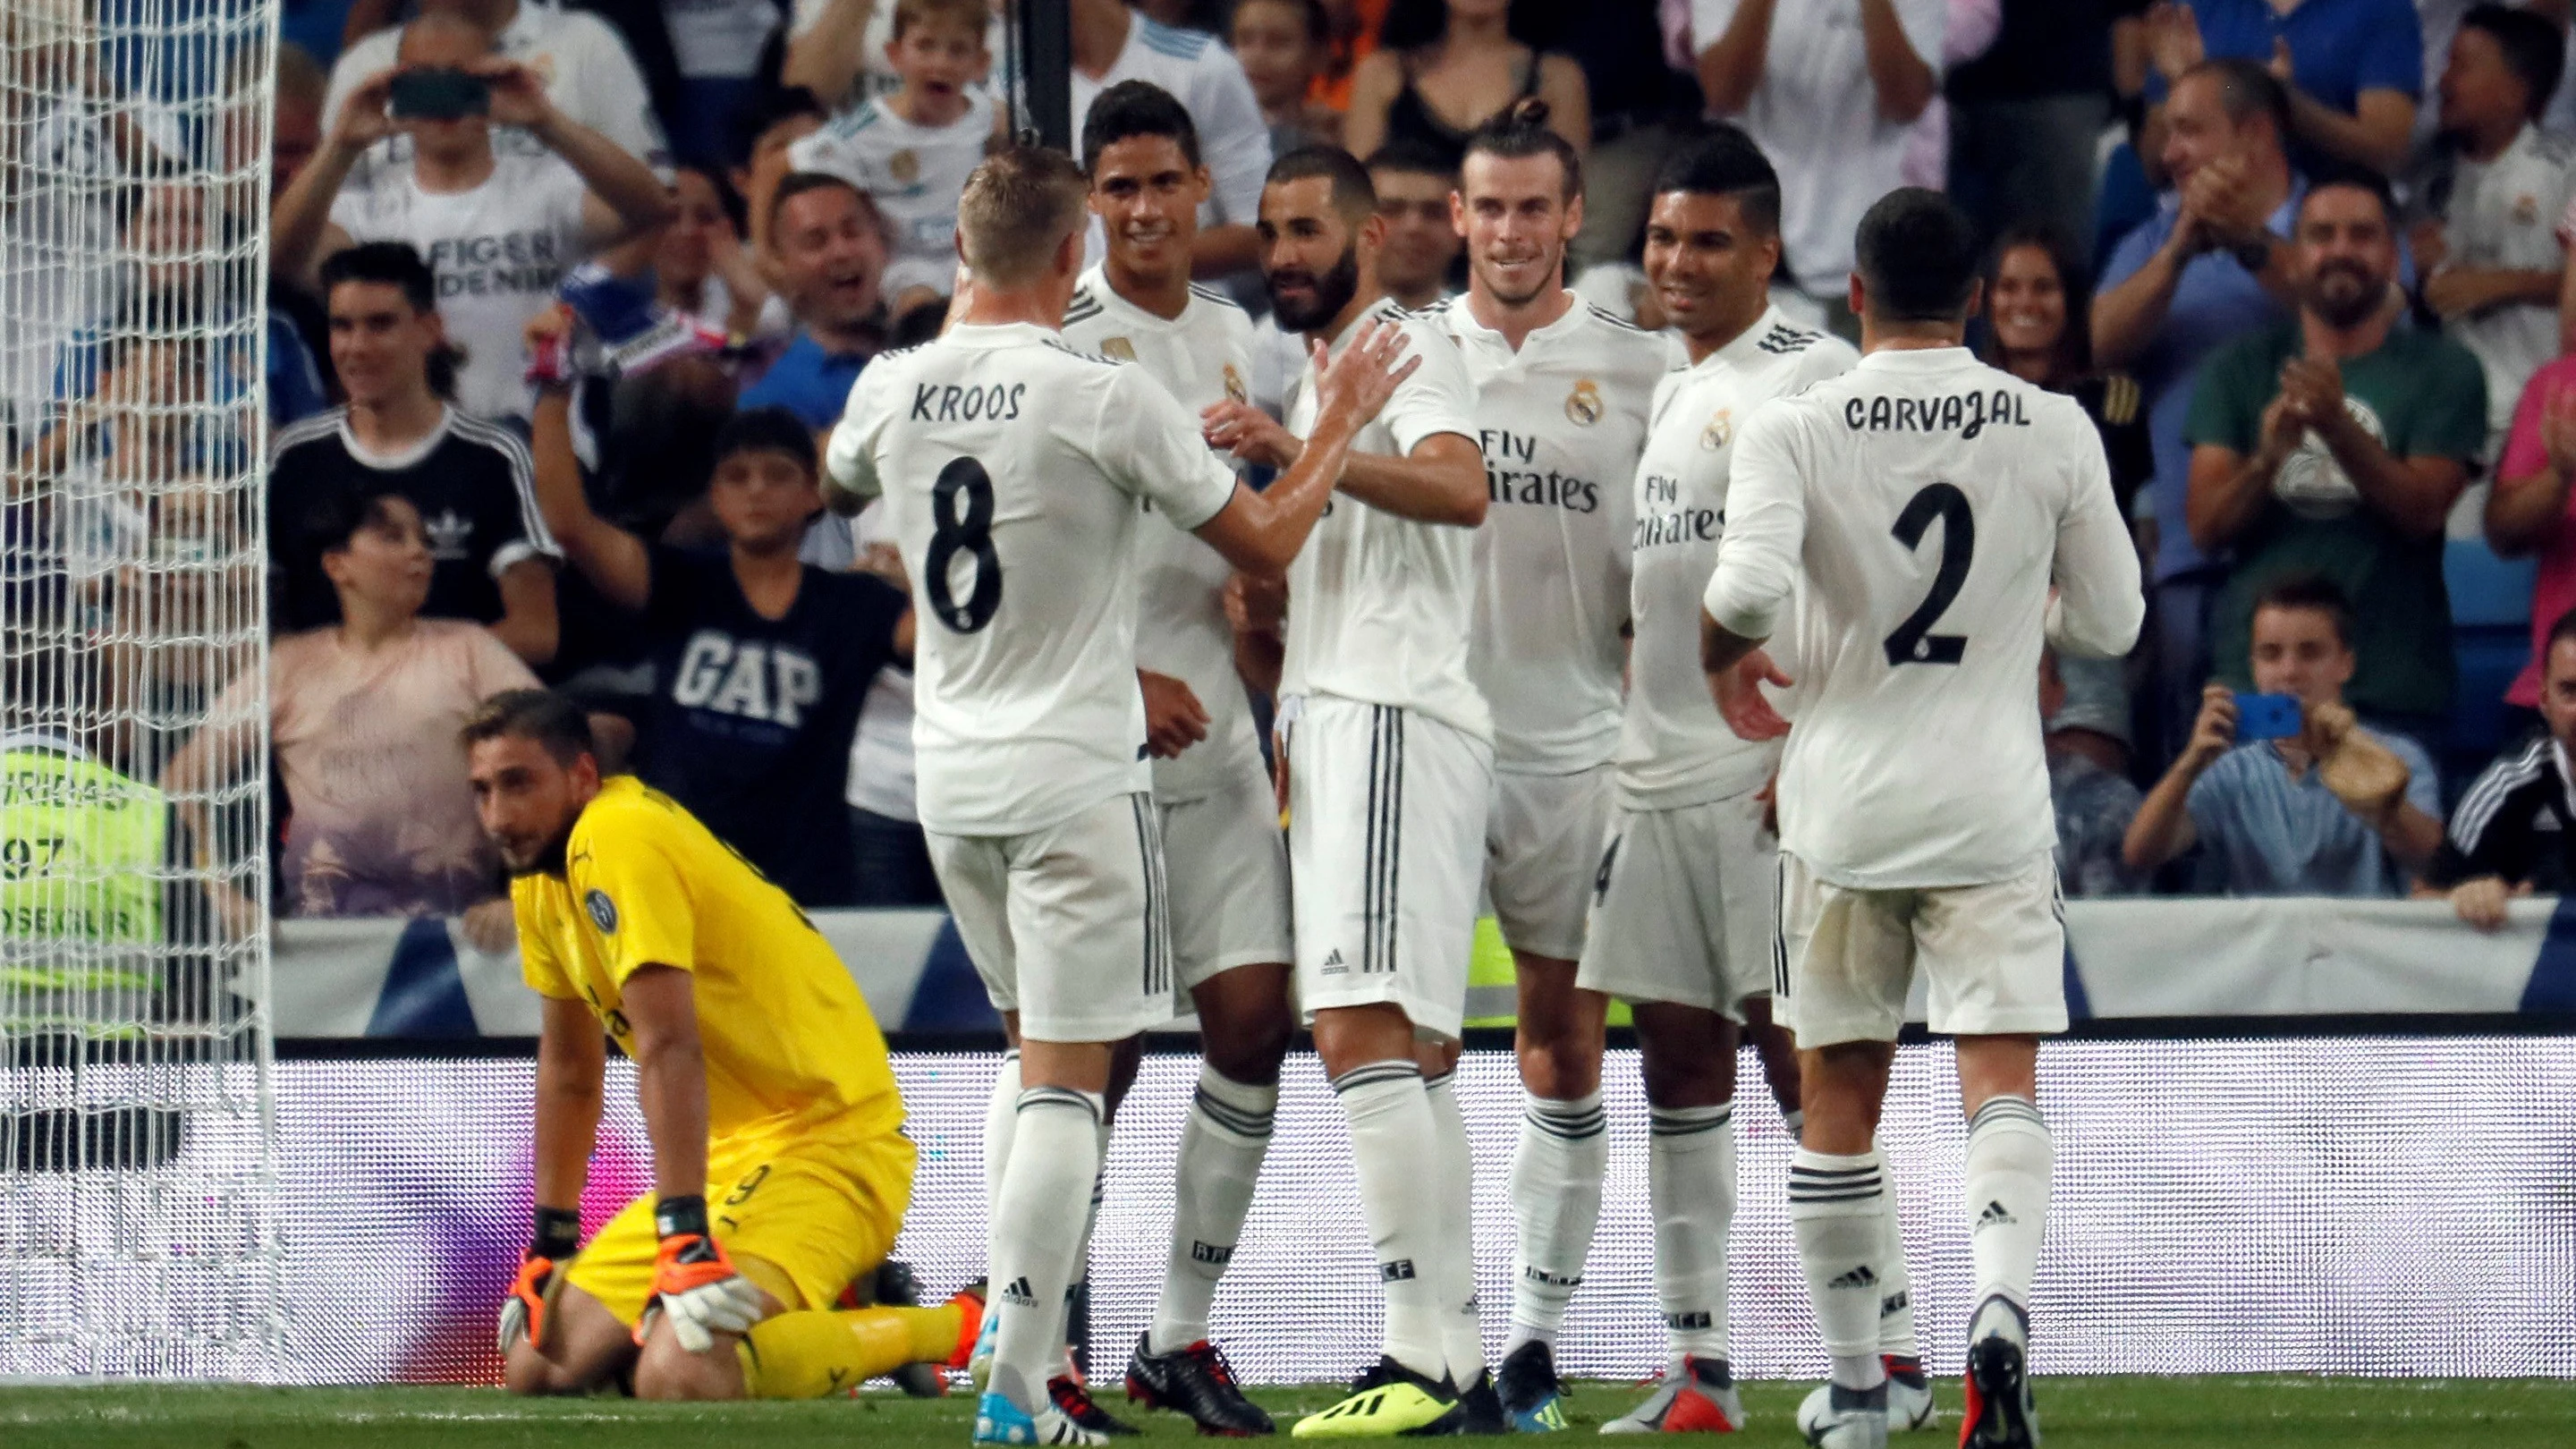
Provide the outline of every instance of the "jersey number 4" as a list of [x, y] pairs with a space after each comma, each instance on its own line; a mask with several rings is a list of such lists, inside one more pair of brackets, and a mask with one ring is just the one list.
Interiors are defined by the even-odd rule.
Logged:
[[[979, 460], [961, 456], [948, 463], [937, 476], [932, 493], [934, 529], [924, 560], [925, 591], [935, 615], [953, 632], [970, 635], [989, 624], [1000, 603], [1003, 585], [1001, 566], [991, 535], [995, 498], [989, 474]], [[970, 554], [974, 562], [974, 584], [962, 603], [955, 596], [951, 582], [952, 568], [959, 552]]]
[[1892, 535], [1910, 551], [1917, 549], [1934, 521], [1942, 523], [1942, 552], [1935, 577], [1924, 600], [1884, 641], [1885, 656], [1891, 666], [1913, 663], [1955, 665], [1961, 662], [1967, 640], [1965, 635], [1936, 634], [1929, 632], [1959, 593], [1970, 567], [1974, 548], [1974, 519], [1968, 498], [1954, 485], [1938, 481], [1923, 488], [1907, 504], [1892, 527]]

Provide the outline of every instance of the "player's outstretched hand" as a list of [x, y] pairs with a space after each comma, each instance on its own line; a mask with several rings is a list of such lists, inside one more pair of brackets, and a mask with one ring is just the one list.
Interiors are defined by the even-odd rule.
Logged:
[[1211, 447], [1249, 463], [1281, 469], [1291, 466], [1302, 451], [1302, 441], [1271, 417], [1249, 403], [1229, 399], [1206, 408], [1201, 414], [1203, 437]]
[[1720, 715], [1741, 739], [1759, 742], [1787, 736], [1791, 727], [1760, 691], [1763, 684], [1785, 687], [1794, 683], [1764, 651], [1757, 648], [1728, 668], [1709, 676]]
[[[675, 1337], [683, 1351], [698, 1353], [712, 1348], [715, 1333], [746, 1334], [764, 1315], [761, 1289], [740, 1274], [721, 1245], [705, 1228], [703, 1199], [664, 1199], [657, 1213], [663, 1224], [651, 1301], [634, 1334], [639, 1345], [646, 1341], [656, 1312], [669, 1315]], [[694, 1204], [694, 1219], [687, 1213]]]
[[1138, 675], [1145, 705], [1148, 752], [1155, 758], [1173, 758], [1207, 737], [1210, 716], [1188, 685], [1178, 678], [1140, 669]]
[[1319, 380], [1318, 399], [1321, 413], [1343, 411], [1355, 429], [1373, 421], [1398, 387], [1420, 367], [1420, 356], [1405, 358], [1411, 340], [1399, 325], [1370, 321], [1338, 357], [1329, 358], [1322, 342], [1310, 342], [1310, 351]]

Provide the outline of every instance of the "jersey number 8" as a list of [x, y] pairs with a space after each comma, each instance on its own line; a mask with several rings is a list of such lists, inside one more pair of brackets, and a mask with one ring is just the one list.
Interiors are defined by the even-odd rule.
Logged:
[[1922, 488], [1906, 505], [1890, 531], [1910, 552], [1920, 546], [1933, 521], [1942, 523], [1942, 549], [1937, 571], [1924, 601], [1883, 641], [1884, 654], [1891, 667], [1914, 663], [1956, 665], [1961, 662], [1967, 640], [1965, 635], [1933, 634], [1929, 632], [1960, 591], [1970, 567], [1974, 546], [1974, 522], [1970, 502], [1958, 487], [1940, 481]]
[[[1001, 599], [1003, 580], [998, 555], [991, 536], [995, 497], [988, 472], [978, 459], [960, 456], [941, 469], [931, 493], [935, 527], [924, 560], [924, 587], [932, 610], [951, 632], [970, 634], [980, 631], [991, 621]], [[973, 589], [961, 604], [951, 587], [951, 569], [960, 551], [971, 554], [975, 567]]]

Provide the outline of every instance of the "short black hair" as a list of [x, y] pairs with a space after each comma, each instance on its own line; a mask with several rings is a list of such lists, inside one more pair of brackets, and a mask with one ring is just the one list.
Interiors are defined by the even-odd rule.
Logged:
[[2256, 596], [2255, 613], [2265, 609], [2320, 612], [2328, 616], [2339, 642], [2347, 649], [2352, 647], [2353, 614], [2348, 596], [2338, 585], [2321, 574], [2303, 572], [2288, 575], [2268, 583]]
[[2572, 608], [2557, 618], [2544, 640], [2541, 652], [2541, 662], [2545, 671], [2548, 656], [2560, 642], [2576, 641], [2576, 608]]
[[755, 148], [760, 138], [778, 125], [797, 118], [810, 116], [819, 121], [829, 121], [832, 112], [809, 88], [802, 86], [781, 86], [764, 91], [749, 105], [734, 112], [734, 144], [731, 155], [748, 156]]
[[1130, 138], [1160, 136], [1172, 139], [1193, 168], [1202, 164], [1198, 133], [1188, 110], [1167, 91], [1145, 80], [1127, 80], [1108, 87], [1097, 96], [1086, 115], [1080, 142], [1085, 173], [1095, 172], [1105, 147]]
[[299, 521], [301, 540], [308, 558], [347, 550], [356, 535], [370, 528], [392, 526], [393, 518], [387, 506], [389, 499], [408, 497], [392, 486], [379, 483], [348, 487], [325, 488], [312, 500]]
[[818, 459], [812, 430], [796, 415], [783, 406], [772, 405], [745, 409], [727, 418], [716, 434], [712, 457], [717, 464], [737, 453], [756, 451], [783, 453], [795, 460], [809, 475], [819, 477]]
[[2261, 63], [2243, 57], [2222, 57], [2203, 60], [2183, 72], [2176, 82], [2205, 74], [2217, 79], [2221, 106], [2231, 122], [2239, 125], [2258, 112], [2270, 118], [2278, 142], [2286, 148], [2292, 136], [2292, 114], [2289, 90]]
[[435, 273], [414, 246], [405, 241], [373, 241], [355, 244], [331, 255], [322, 264], [319, 275], [325, 300], [341, 283], [358, 282], [395, 286], [417, 313], [436, 309], [437, 287]]
[[460, 741], [468, 748], [488, 740], [506, 737], [528, 738], [540, 744], [559, 765], [570, 766], [585, 754], [596, 757], [596, 746], [586, 711], [574, 699], [560, 692], [539, 688], [506, 690], [490, 697], [470, 714], [460, 732]]
[[1330, 179], [1332, 204], [1353, 226], [1375, 212], [1377, 194], [1367, 168], [1347, 151], [1333, 146], [1311, 145], [1289, 151], [1274, 161], [1265, 178], [1265, 187], [1316, 178]]
[[813, 192], [834, 189], [844, 190], [857, 199], [862, 209], [881, 233], [887, 233], [888, 225], [882, 212], [868, 193], [843, 176], [819, 171], [795, 171], [780, 180], [770, 199], [766, 221], [774, 237], [783, 207], [794, 197]]
[[[1301, 12], [1309, 43], [1318, 47], [1325, 46], [1330, 40], [1332, 19], [1321, 0], [1272, 0]], [[1234, 8], [1238, 12], [1248, 0], [1238, 0]]]
[[2396, 225], [2398, 210], [2391, 182], [2377, 170], [2355, 163], [2329, 159], [2317, 163], [2308, 170], [2307, 189], [2300, 198], [2299, 209], [2303, 213], [2308, 199], [2331, 187], [2363, 190], [2376, 198], [2392, 230]]
[[2498, 44], [2504, 61], [2526, 88], [2524, 111], [2528, 119], [2537, 120], [2555, 93], [2565, 64], [2565, 41], [2555, 25], [2535, 14], [2496, 3], [2477, 4], [2464, 14], [2458, 28], [2463, 32], [2474, 28], [2488, 33]]
[[1731, 124], [1716, 122], [1667, 155], [1656, 171], [1652, 194], [1678, 193], [1734, 197], [1746, 222], [1766, 237], [1778, 234], [1782, 193], [1776, 169], [1747, 132]]
[[1457, 170], [1450, 158], [1427, 142], [1415, 137], [1399, 137], [1383, 144], [1361, 163], [1369, 174], [1381, 171], [1432, 176], [1450, 181], [1454, 186]]
[[1856, 269], [1863, 278], [1868, 312], [1880, 320], [1897, 323], [1957, 321], [1965, 318], [1982, 260], [1973, 223], [1943, 193], [1906, 186], [1890, 192], [1872, 205], [1860, 222], [1855, 235]]
[[[437, 304], [437, 280], [434, 271], [408, 241], [373, 241], [350, 246], [325, 259], [319, 273], [326, 313], [331, 296], [338, 286], [349, 283], [393, 286], [417, 314], [435, 312]], [[426, 364], [429, 388], [436, 396], [452, 399], [457, 374], [467, 357], [463, 348], [451, 339], [431, 353]]]
[[[1560, 165], [1563, 195], [1568, 202], [1583, 191], [1581, 155], [1570, 143], [1547, 125], [1552, 110], [1546, 101], [1535, 96], [1522, 98], [1478, 127], [1466, 143], [1465, 156], [1487, 155], [1503, 159], [1516, 159], [1544, 155], [1554, 156]], [[1464, 166], [1462, 161], [1458, 183], [1463, 186]]]

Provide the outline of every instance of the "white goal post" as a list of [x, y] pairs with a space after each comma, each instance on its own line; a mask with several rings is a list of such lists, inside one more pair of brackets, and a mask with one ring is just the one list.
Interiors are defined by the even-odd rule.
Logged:
[[[277, 0], [0, 0], [0, 612], [0, 1377], [276, 1378], [284, 1359], [269, 1012], [269, 835], [263, 490], [266, 443], [266, 223]], [[163, 788], [172, 753], [200, 731], [250, 768], [224, 790]]]

